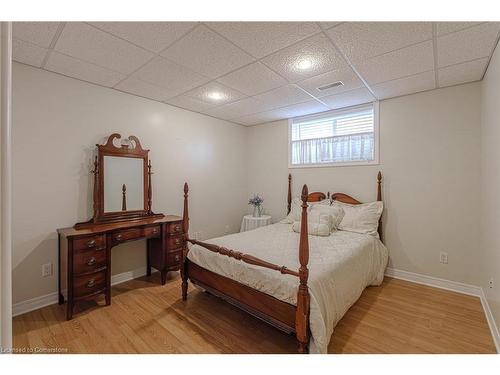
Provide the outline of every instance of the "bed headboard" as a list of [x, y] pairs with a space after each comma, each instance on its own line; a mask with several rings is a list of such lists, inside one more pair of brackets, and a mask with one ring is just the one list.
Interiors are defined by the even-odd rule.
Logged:
[[[352, 204], [361, 204], [361, 202], [347, 194], [343, 193], [332, 193], [330, 196], [330, 193], [325, 194], [321, 192], [314, 192], [308, 194], [307, 202], [317, 202], [326, 199], [336, 200], [343, 203]], [[292, 198], [291, 187], [291, 182], [292, 178], [290, 173], [288, 179], [288, 189], [287, 210], [287, 214], [290, 213], [291, 207]], [[377, 201], [382, 201], [382, 192], [381, 190], [382, 174], [380, 170], [377, 175]], [[378, 227], [378, 231], [381, 242], [382, 240], [382, 223], [380, 218]]]

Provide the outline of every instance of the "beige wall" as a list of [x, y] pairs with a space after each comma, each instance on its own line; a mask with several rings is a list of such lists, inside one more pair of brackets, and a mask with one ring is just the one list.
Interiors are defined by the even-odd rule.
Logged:
[[[482, 106], [481, 169], [481, 214], [481, 246], [482, 252], [481, 256], [482, 264], [481, 285], [485, 291], [489, 305], [498, 326], [500, 326], [500, 238], [499, 233], [500, 221], [500, 118], [498, 113], [500, 106], [500, 49], [497, 47], [491, 61], [486, 75], [482, 83]], [[490, 289], [488, 283], [492, 276], [494, 280], [494, 288]]]
[[[91, 218], [90, 163], [95, 146], [104, 136], [117, 132], [125, 136], [132, 134], [139, 138], [145, 148], [149, 148], [153, 167], [153, 211], [182, 215], [183, 181], [189, 181], [191, 196], [191, 232], [200, 231], [203, 238], [221, 235], [228, 231], [238, 231], [247, 196], [246, 177], [246, 128], [227, 122], [47, 72], [15, 63], [13, 69], [13, 266], [14, 303], [56, 291], [57, 276], [41, 278], [41, 265], [48, 262], [57, 263], [56, 229]], [[144, 241], [122, 245], [113, 249], [113, 274], [145, 266]]]
[[[376, 174], [379, 169], [384, 173], [383, 194], [385, 204], [384, 223], [385, 241], [390, 252], [390, 267], [460, 282], [478, 285], [482, 277], [476, 265], [480, 249], [478, 243], [479, 221], [479, 210], [477, 198], [479, 191], [480, 95], [480, 83], [473, 83], [386, 100], [380, 103], [380, 165], [349, 167], [288, 169], [287, 158], [287, 122], [283, 121], [251, 127], [248, 132], [248, 194], [261, 193], [265, 198], [264, 206], [276, 221], [285, 215], [288, 171], [292, 173], [294, 194], [299, 195], [302, 184], [307, 183], [311, 191], [337, 191], [349, 193], [363, 201], [376, 200]], [[447, 265], [439, 263], [439, 254], [442, 250], [449, 253], [449, 261]]]
[[[2, 296], [3, 291], [2, 284], [2, 258], [0, 255], [0, 344], [2, 341], [2, 323], [1, 325], [2, 317], [3, 306], [2, 303], [3, 299]], [[0, 47], [0, 71], [1, 73], [2, 65], [2, 50]], [[2, 242], [1, 218], [0, 216], [0, 218], [0, 245]], [[0, 42], [1, 40], [2, 32], [1, 27], [1, 23], [0, 25]], [[0, 104], [0, 120], [2, 115], [2, 109]], [[0, 196], [0, 211], [2, 207], [2, 200]], [[0, 88], [2, 83], [2, 77], [0, 73]], [[0, 89], [0, 102], [1, 104], [1, 100], [2, 90]], [[0, 153], [0, 165], [2, 161], [2, 157]], [[2, 178], [1, 173], [0, 176], [0, 186], [1, 184], [1, 176]], [[1, 141], [1, 131], [0, 133], [0, 143]]]

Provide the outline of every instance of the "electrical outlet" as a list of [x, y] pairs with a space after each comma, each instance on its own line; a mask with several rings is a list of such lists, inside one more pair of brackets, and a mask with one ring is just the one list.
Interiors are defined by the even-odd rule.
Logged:
[[52, 276], [53, 272], [53, 267], [52, 263], [47, 263], [42, 265], [42, 277], [45, 277]]
[[492, 289], [494, 288], [494, 281], [492, 276], [489, 281], [489, 288]]
[[439, 259], [440, 263], [444, 264], [448, 264], [448, 253], [444, 252], [440, 252], [440, 257]]

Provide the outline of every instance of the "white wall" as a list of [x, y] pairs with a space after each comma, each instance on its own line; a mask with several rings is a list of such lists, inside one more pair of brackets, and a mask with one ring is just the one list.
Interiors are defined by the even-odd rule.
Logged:
[[[481, 285], [485, 291], [488, 303], [498, 325], [500, 328], [500, 238], [499, 234], [500, 220], [500, 150], [499, 142], [500, 138], [500, 118], [498, 113], [500, 106], [500, 48], [496, 48], [485, 77], [482, 83], [482, 110], [481, 165], [481, 192], [480, 196], [481, 206], [481, 248], [483, 252], [481, 256], [482, 264]], [[488, 282], [492, 276], [495, 284], [493, 289], [489, 289]]]
[[[2, 275], [2, 256], [0, 256], [0, 343], [2, 343], [3, 334], [2, 333], [2, 325], [3, 303], [2, 292], [3, 294]], [[0, 48], [0, 72], [2, 68], [2, 48]], [[2, 243], [1, 216], [0, 218], [0, 244]], [[0, 42], [2, 36], [1, 23], [0, 25]], [[2, 81], [2, 77], [0, 73], [0, 87], [1, 89]], [[2, 109], [0, 104], [0, 118], [2, 118]], [[2, 200], [0, 195], [0, 211], [2, 207]], [[0, 103], [2, 98], [2, 90], [0, 89]], [[0, 175], [0, 187], [2, 182], [1, 173]], [[2, 157], [0, 152], [0, 165], [2, 161]], [[0, 143], [1, 141], [1, 131], [0, 133]], [[0, 252], [2, 251], [0, 248]], [[1, 122], [0, 125], [1, 127]]]
[[[478, 194], [479, 189], [480, 97], [480, 83], [473, 83], [386, 100], [380, 103], [380, 165], [349, 167], [288, 169], [287, 156], [287, 122], [283, 121], [251, 127], [248, 133], [248, 194], [261, 193], [265, 198], [264, 206], [276, 221], [286, 214], [287, 174], [291, 171], [293, 179], [293, 194], [299, 195], [302, 184], [307, 183], [310, 191], [346, 192], [363, 201], [372, 201], [376, 199], [376, 176], [378, 169], [383, 172], [384, 225], [385, 241], [390, 252], [390, 267], [451, 280], [478, 285], [482, 277], [475, 266], [480, 249], [478, 244], [479, 220]], [[446, 265], [439, 263], [439, 251], [448, 251], [450, 262]]]
[[[184, 180], [190, 183], [191, 232], [200, 231], [203, 238], [221, 235], [227, 230], [233, 232], [238, 231], [242, 213], [246, 208], [247, 191], [246, 182], [246, 128], [231, 123], [58, 75], [15, 63], [13, 77], [13, 269], [14, 303], [56, 291], [57, 276], [41, 278], [41, 265], [49, 261], [57, 266], [57, 241], [56, 228], [70, 226], [79, 221], [87, 220], [92, 216], [90, 165], [95, 146], [102, 138], [114, 132], [137, 136], [144, 147], [149, 149], [153, 168], [153, 209], [157, 212], [182, 215], [183, 195], [182, 191]], [[121, 245], [113, 249], [113, 274], [145, 266], [144, 241]]]

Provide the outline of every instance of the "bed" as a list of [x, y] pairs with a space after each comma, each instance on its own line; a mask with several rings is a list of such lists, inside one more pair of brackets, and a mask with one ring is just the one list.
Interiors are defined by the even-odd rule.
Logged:
[[[192, 244], [191, 248], [186, 247], [183, 253], [183, 264], [181, 268], [183, 301], [187, 298], [188, 281], [244, 310], [283, 331], [296, 334], [299, 353], [326, 353], [329, 341], [335, 326], [345, 313], [356, 301], [367, 286], [378, 285], [382, 282], [388, 256], [387, 251], [381, 240], [381, 222], [378, 227], [380, 239], [374, 236], [337, 230], [328, 237], [309, 236], [307, 223], [308, 203], [321, 201], [331, 196], [320, 192], [309, 193], [306, 184], [302, 190], [301, 221], [300, 234], [291, 230], [291, 224], [281, 222], [251, 231], [215, 238], [204, 242], [189, 238], [188, 185], [184, 185], [184, 230], [187, 242]], [[331, 199], [350, 204], [361, 203], [345, 193], [333, 193]], [[381, 172], [377, 177], [377, 200], [381, 201]], [[291, 209], [291, 178], [289, 174], [287, 211]]]

